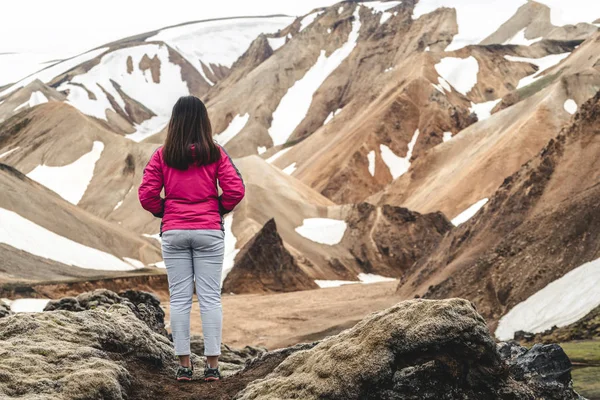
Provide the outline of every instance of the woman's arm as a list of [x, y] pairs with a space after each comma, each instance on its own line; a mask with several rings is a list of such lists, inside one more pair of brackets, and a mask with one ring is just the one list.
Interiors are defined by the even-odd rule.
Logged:
[[221, 150], [221, 159], [219, 160], [218, 173], [219, 186], [221, 187], [223, 193], [219, 198], [219, 203], [220, 213], [223, 215], [232, 211], [242, 200], [245, 194], [245, 186], [242, 177], [240, 173], [225, 150], [219, 146]]
[[164, 199], [162, 199], [160, 195], [164, 185], [161, 157], [163, 157], [159, 148], [152, 156], [144, 170], [142, 183], [138, 191], [139, 200], [143, 208], [153, 214], [155, 217], [162, 218], [164, 211]]

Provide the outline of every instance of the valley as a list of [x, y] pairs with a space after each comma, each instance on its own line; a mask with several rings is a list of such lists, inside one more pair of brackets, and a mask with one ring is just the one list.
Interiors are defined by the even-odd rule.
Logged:
[[[105, 289], [121, 296], [129, 290], [153, 293], [160, 302], [150, 306], [169, 330], [169, 286], [161, 250], [161, 221], [141, 208], [137, 194], [148, 160], [165, 139], [173, 105], [180, 96], [194, 95], [206, 103], [215, 141], [228, 152], [244, 180], [246, 196], [234, 211], [221, 219], [226, 241], [222, 283], [225, 343], [235, 348], [291, 349], [298, 343], [349, 341], [374, 314], [397, 315], [388, 328], [398, 333], [415, 306], [471, 314], [471, 306], [448, 299], [464, 299], [476, 309], [467, 326], [488, 331], [475, 334], [490, 358], [454, 361], [496, 371], [496, 362], [517, 363], [519, 348], [509, 356], [491, 345], [512, 346], [513, 339], [534, 351], [546, 351], [561, 365], [571, 359], [576, 390], [589, 399], [600, 398], [596, 381], [597, 310], [600, 305], [600, 192], [600, 6], [581, 0], [568, 4], [553, 0], [497, 0], [469, 6], [463, 0], [343, 1], [296, 17], [279, 14], [193, 21], [133, 35], [48, 64], [33, 57], [17, 78], [12, 68], [0, 82], [0, 287], [1, 311], [21, 325], [29, 315], [53, 335], [47, 303]], [[249, 370], [248, 386], [231, 389], [238, 398], [260, 398], [280, 390], [281, 377], [260, 385], [254, 378], [285, 369], [297, 379], [286, 381], [302, 395], [304, 386], [292, 361], [303, 357], [270, 353]], [[108, 318], [117, 318], [122, 326], [148, 324], [144, 300], [132, 316], [103, 316], [88, 308], [81, 316], [60, 316], [68, 326], [84, 319], [104, 334]], [[490, 393], [505, 390], [540, 397], [537, 386], [516, 376], [513, 381], [484, 389]], [[339, 399], [343, 390], [329, 383], [311, 391]], [[376, 388], [398, 393], [415, 383], [397, 380]], [[427, 369], [430, 361], [414, 356], [419, 369], [447, 381], [444, 373]], [[198, 301], [193, 302], [192, 334], [201, 335]], [[167, 352], [162, 336], [148, 351], [161, 359]], [[438, 326], [458, 330], [431, 314], [427, 332]], [[110, 334], [138, 349], [125, 331]], [[127, 371], [146, 360], [123, 358]], [[382, 334], [380, 343], [403, 344]], [[415, 354], [396, 346], [397, 354]]]

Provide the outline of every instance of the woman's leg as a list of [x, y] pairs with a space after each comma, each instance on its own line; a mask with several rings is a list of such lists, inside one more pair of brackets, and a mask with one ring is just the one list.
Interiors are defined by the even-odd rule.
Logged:
[[179, 357], [181, 366], [190, 367], [190, 315], [193, 297], [194, 283], [192, 252], [190, 245], [189, 235], [187, 231], [168, 231], [163, 234], [162, 241], [163, 258], [166, 266], [168, 277], [170, 297], [170, 320], [175, 352]]
[[200, 306], [206, 356], [209, 367], [214, 368], [218, 367], [218, 359], [221, 353], [222, 327], [221, 281], [224, 253], [224, 235], [223, 231], [207, 230], [195, 230], [192, 238], [193, 254], [193, 260], [197, 294]]

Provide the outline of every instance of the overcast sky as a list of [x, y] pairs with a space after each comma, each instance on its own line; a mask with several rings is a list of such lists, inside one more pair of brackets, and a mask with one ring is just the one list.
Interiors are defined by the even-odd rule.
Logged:
[[2, 22], [0, 26], [0, 52], [22, 52], [75, 54], [117, 39], [170, 25], [196, 20], [224, 17], [266, 15], [275, 14], [302, 15], [317, 7], [335, 4], [340, 0], [170, 0], [157, 1], [150, 0], [15, 0], [2, 2]]

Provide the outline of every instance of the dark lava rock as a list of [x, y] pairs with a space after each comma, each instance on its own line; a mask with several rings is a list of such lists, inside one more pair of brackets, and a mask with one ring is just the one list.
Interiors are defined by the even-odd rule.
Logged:
[[0, 300], [0, 318], [2, 318], [13, 314], [9, 305]]
[[160, 301], [155, 295], [146, 292], [131, 290], [124, 291], [119, 294], [105, 289], [99, 289], [89, 292], [83, 293], [75, 297], [68, 297], [57, 300], [50, 301], [46, 306], [44, 311], [50, 311], [63, 310], [77, 312], [102, 308], [107, 308], [116, 304], [123, 304], [130, 308], [133, 313], [141, 320], [145, 322], [153, 331], [169, 338], [165, 325], [164, 319], [165, 314], [160, 305]]
[[236, 258], [235, 268], [227, 275], [223, 285], [223, 293], [260, 293], [296, 291], [319, 288], [316, 284], [298, 265], [293, 257], [285, 247], [277, 229], [275, 219], [270, 219], [251, 241], [244, 246]]
[[544, 399], [579, 399], [578, 395], [573, 392], [572, 387], [571, 369], [572, 365], [570, 360], [562, 348], [556, 344], [546, 345], [536, 344], [530, 350], [514, 342], [499, 344], [498, 351], [508, 364], [511, 375], [517, 380], [526, 383], [529, 387], [534, 388], [536, 395]]

